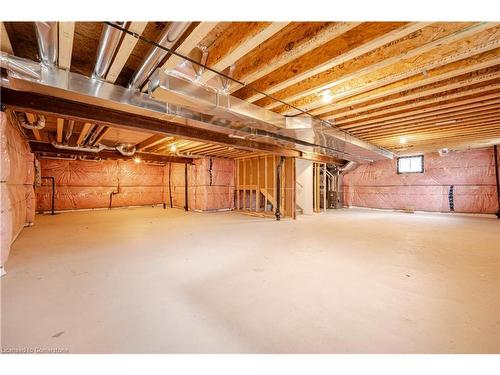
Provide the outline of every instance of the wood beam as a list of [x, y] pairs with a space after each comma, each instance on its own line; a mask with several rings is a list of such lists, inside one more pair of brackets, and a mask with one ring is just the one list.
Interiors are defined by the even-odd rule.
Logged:
[[412, 134], [415, 132], [428, 132], [436, 130], [459, 130], [462, 125], [481, 123], [490, 120], [496, 120], [499, 116], [500, 113], [497, 108], [496, 110], [481, 114], [460, 117], [455, 119], [456, 121], [451, 124], [437, 125], [440, 123], [445, 123], [448, 121], [442, 120], [424, 122], [419, 124], [402, 126], [390, 128], [375, 129], [357, 132], [355, 135], [363, 139], [371, 139], [375, 137], [383, 137], [390, 136], [394, 134], [403, 135], [408, 134]]
[[397, 145], [390, 148], [399, 155], [404, 155], [417, 152], [427, 152], [436, 151], [441, 148], [446, 146], [447, 147], [454, 150], [466, 149], [484, 147], [500, 142], [500, 132], [486, 134], [485, 133], [471, 136], [455, 136], [443, 138], [426, 140], [422, 140], [416, 145], [410, 144], [404, 147]]
[[[396, 115], [374, 119], [370, 121], [360, 122], [356, 122], [349, 125], [350, 130], [363, 129], [377, 127], [381, 125], [396, 124], [406, 120], [410, 120], [413, 121], [435, 116], [471, 113], [486, 108], [491, 108], [500, 103], [500, 94], [494, 100], [486, 101], [481, 101], [461, 106], [454, 103], [448, 104], [446, 109], [441, 109], [427, 108], [414, 111], [405, 112]], [[345, 130], [347, 127], [341, 125], [343, 124], [335, 123], [341, 128]]]
[[73, 47], [73, 43], [75, 27], [75, 22], [58, 22], [59, 34], [59, 49], [58, 66], [62, 69], [69, 70], [71, 66], [72, 53]]
[[64, 119], [60, 118], [57, 118], [57, 134], [56, 139], [58, 143], [61, 143], [63, 138], [64, 124]]
[[[184, 56], [188, 56], [194, 48], [198, 46], [201, 41], [217, 26], [218, 22], [200, 22], [194, 29], [185, 39], [181, 44], [175, 51]], [[171, 55], [161, 68], [163, 70], [170, 70], [174, 68], [183, 61], [179, 56]]]
[[97, 123], [109, 126], [161, 134], [210, 143], [227, 145], [250, 150], [259, 150], [285, 156], [295, 157], [300, 156], [300, 151], [284, 148], [273, 144], [244, 139], [230, 138], [225, 134], [213, 131], [181, 125], [170, 121], [133, 114], [95, 105], [79, 103], [59, 98], [27, 92], [17, 91], [1, 87], [2, 102], [8, 107], [23, 111], [33, 111], [48, 116], [59, 117], [72, 120]]
[[296, 59], [361, 24], [357, 22], [299, 22], [291, 24], [284, 28], [274, 37], [267, 40], [255, 48], [236, 62], [233, 77], [247, 83], [252, 82], [270, 73], [276, 69]]
[[13, 51], [9, 36], [5, 27], [4, 22], [0, 22], [0, 49], [1, 51], [9, 54], [13, 54]]
[[42, 136], [40, 132], [40, 130], [36, 129], [32, 129], [33, 134], [36, 140], [38, 141], [42, 141]]
[[[124, 66], [137, 43], [138, 39], [133, 36], [126, 33], [122, 41], [110, 68], [106, 76], [106, 80], [109, 82], [114, 83], [120, 74]], [[148, 22], [131, 22], [128, 28], [128, 30], [140, 35], [142, 34]]]
[[[337, 101], [343, 99], [379, 88], [402, 80], [409, 77], [421, 75], [424, 72], [492, 50], [500, 47], [500, 28], [493, 27], [475, 36], [474, 39], [469, 39], [442, 47], [438, 59], [433, 52], [418, 57], [418, 59], [413, 58], [401, 60], [397, 63], [383, 69], [378, 70], [372, 75], [365, 76], [355, 81], [349, 81], [344, 84], [338, 85], [330, 89], [330, 96], [333, 101]], [[297, 100], [291, 104], [297, 107], [308, 110], [315, 115], [321, 115], [331, 110], [331, 105], [325, 105], [321, 97], [314, 95]], [[298, 112], [296, 110], [292, 110], [287, 106], [280, 106], [275, 109], [276, 112], [290, 115]], [[463, 50], [464, 45], [468, 48]]]
[[96, 153], [92, 152], [69, 150], [55, 148], [52, 144], [40, 142], [29, 142], [29, 145], [33, 153], [45, 153], [67, 155], [78, 155], [104, 158], [111, 159], [133, 159], [134, 157], [138, 157], [144, 161], [152, 161], [176, 163], [188, 164], [192, 164], [192, 159], [183, 157], [171, 156], [161, 156], [152, 154], [136, 152], [133, 156], [125, 156], [117, 151], [106, 150]]
[[151, 147], [163, 142], [172, 138], [173, 137], [162, 135], [164, 134], [155, 134], [135, 145], [137, 151], [141, 151], [149, 147]]
[[[273, 95], [279, 99], [289, 102], [295, 101], [301, 98], [318, 93], [345, 82], [376, 71], [396, 63], [404, 59], [408, 59], [427, 52], [443, 44], [451, 43], [460, 38], [464, 38], [478, 32], [482, 28], [472, 27], [474, 23], [469, 22], [457, 23], [435, 23], [425, 27], [390, 44], [378, 48], [356, 59], [350, 60], [335, 69], [325, 71], [278, 92]], [[268, 109], [277, 108], [281, 104], [268, 98], [264, 98], [255, 103]]]
[[[257, 32], [252, 32], [245, 35], [240, 35], [239, 30], [235, 30], [231, 35], [226, 35], [226, 37], [218, 39], [210, 49], [207, 64], [211, 68], [218, 71], [222, 71], [229, 67], [239, 59], [271, 37], [290, 23], [288, 22], [272, 22], [262, 28]], [[217, 75], [213, 72], [206, 69], [201, 78], [201, 82], [206, 82]], [[240, 28], [239, 26], [234, 28]]]
[[110, 129], [110, 127], [106, 126], [104, 126], [100, 133], [97, 137], [93, 143], [94, 145], [100, 143], [101, 141]]
[[490, 51], [431, 70], [427, 71], [427, 75], [419, 74], [374, 90], [345, 99], [332, 104], [329, 112], [323, 114], [322, 117], [329, 120], [358, 113], [366, 110], [380, 107], [384, 105], [388, 100], [397, 99], [402, 91], [406, 92], [417, 88], [434, 84], [443, 81], [448, 80], [481, 70], [493, 68], [500, 64], [500, 59], [498, 56], [499, 49], [495, 49]]
[[[452, 132], [448, 131], [449, 130], [439, 131], [427, 132], [423, 134], [415, 133], [410, 133], [408, 136], [413, 142], [428, 139], [444, 138], [454, 136], [460, 135], [465, 136], [465, 135], [476, 136], [484, 132], [489, 133], [493, 132], [500, 133], [500, 122], [496, 121], [495, 122], [479, 123], [469, 129], [465, 128], [461, 130]], [[369, 138], [374, 142], [381, 144], [385, 144], [391, 140], [398, 140], [400, 137], [400, 135], [394, 135], [389, 137], [379, 137]]]
[[93, 124], [91, 123], [85, 122], [87, 123], [84, 123], [83, 127], [77, 139], [76, 145], [81, 145], [83, 142], [88, 133], [93, 126]]
[[[395, 100], [388, 100], [384, 103], [379, 103], [376, 105], [364, 107], [366, 111], [378, 108], [384, 108], [387, 106], [398, 104], [402, 102], [404, 104], [372, 113], [379, 113], [384, 114], [415, 109], [416, 108], [447, 108], [446, 105], [454, 105], [453, 103], [465, 104], [474, 102], [496, 98], [499, 94], [494, 91], [500, 90], [500, 83], [494, 83], [476, 88], [460, 91], [452, 94], [442, 95], [428, 99], [413, 101], [415, 102], [409, 101], [404, 105], [405, 100], [393, 99]], [[475, 96], [472, 98], [439, 105], [437, 103], [456, 100], [468, 96]], [[350, 114], [354, 111], [358, 110], [352, 110], [342, 113], [345, 114]], [[489, 92], [493, 92], [495, 93], [486, 94]]]
[[[355, 28], [315, 49], [306, 55], [289, 63], [274, 71], [270, 74], [254, 82], [251, 86], [269, 94], [273, 93], [334, 67], [401, 38], [416, 31], [430, 23], [400, 23], [367, 23]], [[253, 102], [264, 96], [256, 93], [249, 88], [245, 87], [237, 91], [235, 95], [242, 99]], [[372, 37], [367, 41], [368, 36]]]
[[[428, 90], [418, 91], [414, 93], [403, 95], [401, 94], [394, 99], [384, 101], [385, 106], [405, 102], [416, 99], [417, 100], [427, 96], [435, 95], [449, 91], [459, 89], [457, 90], [467, 92], [467, 86], [470, 86], [495, 80], [500, 77], [500, 72], [494, 72], [496, 73], [487, 74], [479, 76], [475, 76], [472, 78], [435, 87]], [[485, 91], [496, 88], [499, 83], [494, 82], [489, 85], [486, 85]], [[437, 101], [444, 101], [443, 96], [439, 96]], [[413, 106], [418, 106], [418, 102], [417, 103]]]

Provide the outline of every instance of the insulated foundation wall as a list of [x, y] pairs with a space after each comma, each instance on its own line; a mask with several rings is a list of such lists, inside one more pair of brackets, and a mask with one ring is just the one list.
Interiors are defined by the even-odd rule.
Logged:
[[[235, 163], [232, 159], [202, 158], [195, 160], [193, 164], [187, 166], [188, 195], [187, 206], [189, 210], [202, 211], [206, 211], [229, 210], [234, 209], [234, 185]], [[186, 204], [185, 193], [185, 186], [186, 176], [185, 165], [177, 164], [173, 164], [171, 176], [172, 186], [172, 202], [174, 207], [184, 208]]]
[[466, 213], [493, 213], [498, 211], [493, 148], [454, 152], [442, 157], [437, 153], [429, 153], [424, 155], [424, 173], [397, 174], [397, 160], [385, 160], [359, 166], [343, 177], [344, 202], [345, 206], [354, 206], [387, 209], [432, 211], [439, 212], [451, 212], [450, 197], [452, 198], [454, 211]]
[[1, 166], [0, 170], [1, 216], [1, 266], [3, 266], [7, 259], [10, 251], [10, 246], [22, 230], [25, 225], [34, 222], [35, 206], [35, 197], [33, 188], [34, 178], [34, 156], [31, 152], [25, 138], [17, 127], [13, 123], [10, 113], [0, 112], [0, 150]]
[[[167, 176], [169, 166], [155, 165], [150, 165], [142, 163], [137, 164], [132, 161], [118, 160], [86, 161], [74, 160], [47, 159], [43, 158], [41, 162], [42, 177], [55, 177], [55, 210], [64, 210], [100, 208], [109, 208], [126, 206], [151, 205], [164, 203], [168, 192]], [[47, 211], [51, 209], [52, 191], [50, 180], [43, 180], [43, 185], [37, 189], [37, 209], [41, 211]]]
[[[116, 160], [90, 161], [50, 159], [41, 159], [42, 176], [55, 177], [55, 210], [62, 210], [104, 208], [162, 204], [170, 205], [170, 195], [172, 199], [172, 207], [185, 207], [185, 164], [150, 165], [143, 163], [136, 164], [132, 161]], [[231, 159], [196, 159], [193, 165], [188, 165], [188, 208], [194, 210], [205, 211], [233, 209], [234, 175], [234, 163]], [[41, 211], [47, 211], [51, 209], [52, 191], [49, 180], [43, 180], [44, 185], [37, 189], [37, 208]]]

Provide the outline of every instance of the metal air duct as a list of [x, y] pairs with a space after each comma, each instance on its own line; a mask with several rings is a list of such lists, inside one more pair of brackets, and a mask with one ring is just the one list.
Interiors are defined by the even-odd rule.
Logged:
[[161, 100], [135, 90], [131, 90], [100, 80], [93, 80], [83, 75], [58, 69], [43, 69], [39, 79], [8, 70], [8, 79], [0, 80], [1, 86], [14, 90], [36, 93], [87, 104], [168, 121], [195, 128], [208, 130], [236, 137], [243, 137], [249, 140], [270, 144], [307, 153], [313, 153], [361, 162], [373, 161], [393, 157], [391, 152], [353, 137], [338, 129], [326, 126], [323, 122], [316, 119], [294, 119], [290, 127], [290, 119], [228, 95], [222, 94], [210, 88], [167, 74], [170, 83], [166, 86], [160, 79], [156, 82], [150, 81], [148, 85], [153, 96]]
[[32, 78], [37, 79], [41, 78], [41, 68], [40, 64], [27, 59], [16, 57], [0, 51], [0, 67], [5, 69], [10, 72], [24, 76], [28, 76]]
[[42, 114], [37, 116], [37, 120], [35, 124], [31, 124], [28, 120], [28, 119], [25, 113], [14, 112], [17, 121], [21, 127], [31, 130], [40, 130], [44, 128], [45, 126], [45, 118]]
[[[119, 44], [121, 37], [122, 31], [119, 30], [107, 24], [104, 24], [99, 43], [96, 60], [92, 76], [93, 78], [104, 79], [110, 67], [117, 48]], [[114, 22], [118, 25], [122, 27], [124, 26], [125, 22]]]
[[57, 22], [34, 22], [35, 29], [37, 40], [39, 57], [42, 64], [48, 67], [53, 67], [57, 66], [58, 58], [58, 27]]
[[[128, 84], [128, 88], [133, 89], [140, 89], [162, 60], [168, 53], [168, 52], [154, 45], [150, 50], [140, 66], [136, 71]], [[157, 43], [167, 48], [171, 48], [188, 27], [191, 22], [172, 22], [167, 27], [160, 37]]]

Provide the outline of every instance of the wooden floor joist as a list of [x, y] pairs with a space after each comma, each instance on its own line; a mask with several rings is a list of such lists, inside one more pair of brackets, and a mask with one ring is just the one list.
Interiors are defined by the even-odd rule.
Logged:
[[73, 49], [73, 43], [75, 27], [75, 22], [59, 22], [59, 49], [58, 66], [63, 69], [69, 70], [71, 66], [72, 53]]
[[[274, 93], [284, 88], [299, 82], [364, 54], [401, 38], [425, 26], [421, 23], [412, 23], [408, 24], [399, 22], [401, 23], [392, 23], [376, 26], [371, 23], [362, 24], [344, 34], [317, 48], [299, 60], [295, 60], [281, 67], [273, 73], [272, 78], [264, 77], [252, 84], [253, 87], [270, 94]], [[256, 94], [250, 90], [246, 89], [242, 89], [235, 94], [241, 98], [249, 101], [253, 103], [264, 96], [260, 94]], [[363, 33], [365, 33], [365, 38], [359, 38]], [[368, 41], [368, 35], [374, 38]], [[357, 39], [354, 44], [352, 39]], [[294, 73], [299, 69], [300, 73]]]
[[[395, 63], [403, 59], [407, 59], [435, 48], [443, 43], [448, 43], [456, 39], [457, 35], [465, 36], [456, 32], [474, 24], [472, 23], [436, 23], [430, 25], [424, 24], [422, 28], [416, 32], [409, 34], [395, 42], [372, 51], [368, 54], [363, 55], [356, 59], [350, 60], [335, 69], [324, 71], [283, 90], [276, 92], [273, 96], [288, 102], [292, 102], [306, 96], [328, 89], [333, 86], [369, 73], [390, 65]], [[269, 109], [277, 107], [281, 104], [270, 99], [263, 99], [255, 103]]]
[[[118, 50], [111, 66], [106, 76], [106, 80], [109, 82], [115, 82], [132, 52], [138, 41], [138, 39], [133, 36], [129, 34], [125, 34]], [[148, 22], [131, 22], [129, 26], [128, 25], [128, 30], [137, 34], [141, 35], [145, 28]]]
[[[363, 140], [396, 152], [419, 152], [420, 148], [447, 147], [447, 143], [467, 147], [457, 138], [461, 133], [474, 147], [491, 143], [485, 136], [497, 137], [495, 132], [500, 126], [495, 121], [500, 105], [500, 23], [475, 21], [453, 22], [359, 22], [189, 22], [189, 26], [172, 47], [183, 56], [168, 55], [155, 63], [157, 68], [198, 76], [202, 82], [219, 90], [222, 86], [233, 95], [263, 108], [284, 115], [298, 115], [302, 109]], [[313, 158], [315, 162], [344, 163], [343, 160], [309, 153], [282, 137], [282, 141], [248, 137], [244, 139], [230, 138], [227, 134], [174, 120], [134, 115], [113, 110], [105, 106], [85, 105], [26, 92], [18, 92], [2, 87], [2, 102], [7, 108], [28, 113], [28, 120], [34, 124], [38, 116], [45, 115], [46, 127], [25, 132], [30, 139], [83, 144], [91, 138], [93, 143], [136, 145], [137, 149], [158, 155], [189, 154], [204, 156], [251, 159], [260, 166], [265, 164], [254, 155], [271, 154], [292, 157]], [[58, 22], [58, 67], [91, 77], [104, 22]], [[137, 39], [137, 34], [154, 41], [169, 27], [169, 22], [146, 22], [130, 22], [125, 26], [136, 35], [122, 33], [118, 49], [112, 59], [106, 81], [125, 87], [152, 46]], [[38, 62], [38, 44], [32, 23], [24, 22], [1, 22], [2, 51]], [[216, 78], [217, 74], [207, 69], [192, 69], [192, 64], [184, 62], [183, 55], [197, 60], [202, 50], [208, 51], [206, 65], [249, 85], [232, 84], [228, 78]], [[251, 202], [259, 207], [262, 196], [252, 190]], [[404, 137], [408, 144], [398, 142]], [[177, 146], [175, 151], [170, 148], [173, 143]]]
[[[217, 41], [210, 49], [206, 65], [218, 71], [223, 71], [228, 67], [235, 63], [239, 59], [278, 32], [286, 26], [289, 22], [272, 22], [259, 28], [252, 26], [248, 33], [245, 30], [242, 34], [235, 32], [234, 39], [229, 41], [225, 40]], [[205, 83], [216, 75], [213, 71], [205, 70], [200, 79]]]
[[[397, 82], [409, 77], [417, 75], [422, 73], [466, 58], [472, 56], [495, 49], [500, 47], [500, 29], [493, 28], [498, 35], [499, 39], [494, 39], [490, 40], [492, 31], [488, 30], [481, 32], [482, 39], [471, 41], [467, 44], [468, 48], [464, 51], [459, 48], [459, 41], [447, 47], [454, 51], [447, 55], [439, 55], [438, 59], [434, 53], [427, 53], [428, 61], [422, 63], [423, 57], [421, 56], [416, 60], [418, 64], [414, 64], [415, 58], [401, 60], [397, 63], [385, 68], [379, 70], [374, 74], [363, 77], [356, 81], [349, 81], [331, 88], [330, 93], [331, 98], [335, 101], [349, 97]], [[315, 96], [310, 96], [290, 103], [297, 107], [309, 110], [313, 115], [321, 115], [330, 110], [330, 106], [325, 104], [322, 99]], [[274, 109], [274, 111], [290, 115], [297, 112], [283, 105]]]

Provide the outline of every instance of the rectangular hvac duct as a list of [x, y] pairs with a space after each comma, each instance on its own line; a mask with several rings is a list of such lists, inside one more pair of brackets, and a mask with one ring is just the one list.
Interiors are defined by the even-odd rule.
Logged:
[[[336, 151], [340, 157], [352, 160], [376, 160], [393, 157], [392, 153], [388, 151], [354, 137], [339, 129], [330, 126], [326, 126], [324, 122], [309, 116], [286, 117], [217, 90], [179, 72], [157, 70], [154, 75], [149, 85], [149, 93], [152, 98], [193, 110], [213, 115], [230, 122], [234, 122], [235, 128], [260, 129], [293, 139], [299, 140], [302, 145], [308, 144], [313, 145], [314, 152], [324, 152], [329, 150], [333, 155]], [[310, 151], [310, 147], [305, 151]]]

